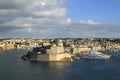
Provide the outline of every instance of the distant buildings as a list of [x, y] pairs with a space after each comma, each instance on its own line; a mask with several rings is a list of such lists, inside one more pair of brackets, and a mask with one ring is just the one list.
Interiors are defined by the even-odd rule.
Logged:
[[10, 39], [0, 39], [0, 50], [18, 49], [29, 48], [31, 48], [41, 46], [52, 46], [51, 48], [47, 50], [48, 55], [50, 53], [54, 54], [55, 53], [63, 52], [64, 50], [66, 51], [74, 54], [79, 53], [86, 51], [94, 50], [98, 51], [103, 50], [112, 50], [116, 49], [120, 50], [120, 39], [114, 38], [116, 39], [102, 38], [77, 38], [73, 39], [67, 38], [57, 39], [59, 38], [55, 39], [45, 39], [29, 38], [14, 38]]

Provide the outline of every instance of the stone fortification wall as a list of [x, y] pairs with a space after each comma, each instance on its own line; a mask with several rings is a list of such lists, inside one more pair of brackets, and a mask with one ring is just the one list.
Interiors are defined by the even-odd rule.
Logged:
[[47, 49], [47, 54], [54, 54], [63, 53], [64, 51], [64, 47], [52, 47], [49, 49]]
[[39, 55], [37, 55], [37, 60], [40, 61], [60, 61], [65, 58], [71, 58], [71, 55], [67, 53], [61, 53], [59, 54], [49, 54], [43, 55], [45, 54]]
[[37, 55], [37, 60], [40, 61], [49, 61], [49, 55], [40, 54], [42, 55]]

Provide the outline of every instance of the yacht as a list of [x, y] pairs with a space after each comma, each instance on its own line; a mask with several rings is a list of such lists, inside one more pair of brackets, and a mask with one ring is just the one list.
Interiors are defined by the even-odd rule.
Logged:
[[100, 52], [96, 51], [91, 51], [89, 52], [83, 53], [83, 57], [82, 58], [95, 59], [108, 59], [112, 56], [110, 55], [104, 54]]

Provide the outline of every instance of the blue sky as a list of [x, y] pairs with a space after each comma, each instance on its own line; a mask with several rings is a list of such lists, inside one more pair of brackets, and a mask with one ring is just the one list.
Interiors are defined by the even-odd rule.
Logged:
[[71, 19], [75, 21], [78, 20], [82, 19], [85, 20], [91, 19], [101, 23], [108, 23], [112, 24], [110, 23], [116, 24], [120, 24], [119, 21], [120, 23], [120, 1], [118, 0], [69, 0], [70, 2], [69, 1], [69, 6], [67, 6], [67, 16], [71, 18]]
[[92, 37], [99, 38], [120, 38], [120, 0], [28, 0], [0, 0], [0, 38], [5, 38], [24, 37], [28, 37], [47, 38], [94, 38]]

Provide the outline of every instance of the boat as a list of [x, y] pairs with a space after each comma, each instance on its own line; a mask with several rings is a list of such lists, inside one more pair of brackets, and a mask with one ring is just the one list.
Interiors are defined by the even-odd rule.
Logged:
[[110, 55], [104, 54], [100, 52], [96, 51], [88, 51], [90, 52], [83, 53], [83, 54], [82, 58], [93, 59], [108, 59], [112, 56]]

